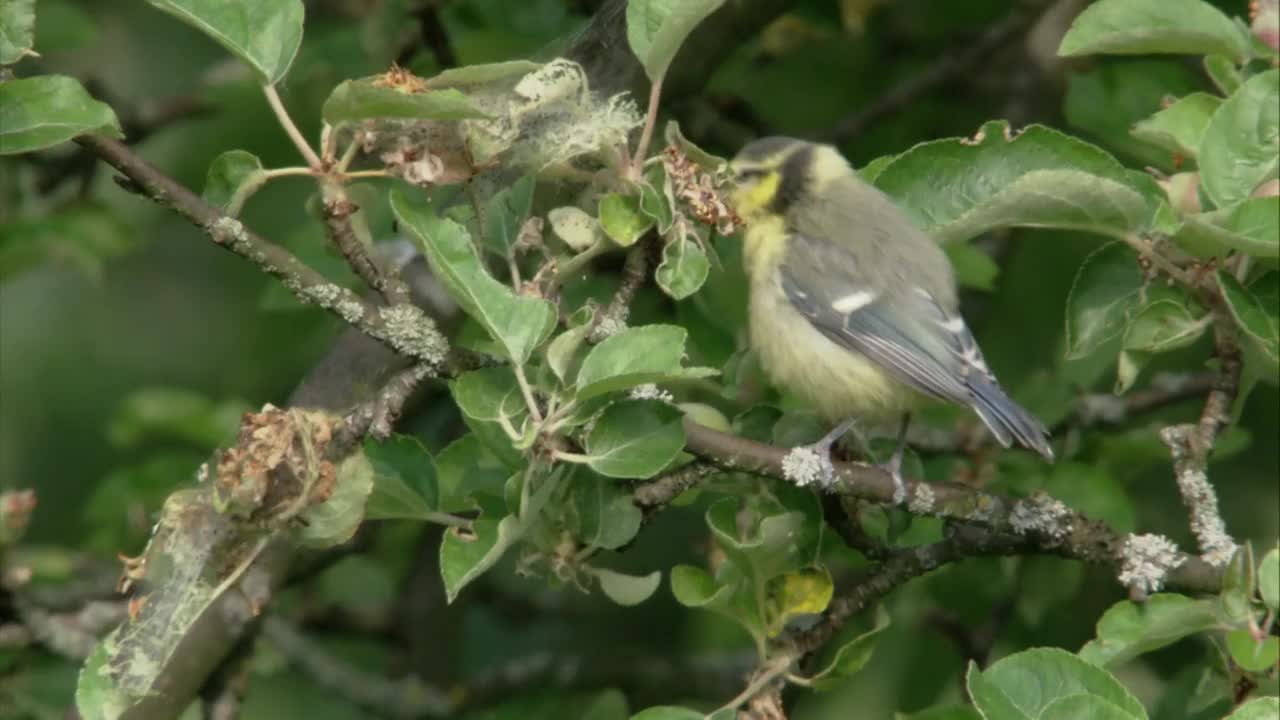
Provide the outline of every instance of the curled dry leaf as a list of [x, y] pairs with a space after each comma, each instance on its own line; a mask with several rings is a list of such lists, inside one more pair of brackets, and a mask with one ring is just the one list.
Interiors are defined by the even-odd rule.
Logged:
[[213, 479], [213, 497], [215, 506], [221, 512], [246, 519], [264, 526], [277, 527], [295, 517], [307, 507], [325, 501], [332, 492], [337, 475], [334, 464], [326, 455], [337, 419], [322, 413], [297, 409], [283, 410], [267, 404], [260, 413], [245, 413], [236, 445], [220, 453]]
[[672, 183], [676, 197], [685, 203], [693, 217], [701, 223], [715, 227], [721, 235], [732, 234], [742, 222], [721, 196], [711, 175], [703, 171], [677, 147], [673, 145], [663, 150], [662, 161], [667, 177]]

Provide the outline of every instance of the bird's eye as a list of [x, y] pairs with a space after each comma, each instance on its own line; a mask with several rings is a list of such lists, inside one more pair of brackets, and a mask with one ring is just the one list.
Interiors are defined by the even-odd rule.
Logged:
[[764, 170], [754, 169], [743, 169], [737, 171], [734, 178], [735, 182], [740, 184], [757, 181], [765, 175]]

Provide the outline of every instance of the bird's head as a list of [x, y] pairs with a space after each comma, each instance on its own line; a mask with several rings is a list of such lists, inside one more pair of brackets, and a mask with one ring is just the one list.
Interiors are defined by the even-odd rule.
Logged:
[[847, 163], [835, 148], [793, 138], [776, 136], [759, 139], [744, 146], [730, 164], [734, 184], [731, 199], [735, 212], [749, 224], [771, 216], [784, 214], [792, 204], [807, 194], [816, 190], [830, 178], [851, 172]]

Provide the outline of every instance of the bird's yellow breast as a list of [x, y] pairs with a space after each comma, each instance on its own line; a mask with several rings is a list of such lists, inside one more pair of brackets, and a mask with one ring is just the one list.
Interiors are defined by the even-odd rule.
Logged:
[[864, 356], [834, 343], [814, 327], [788, 300], [781, 286], [779, 272], [785, 247], [782, 220], [777, 217], [750, 226], [744, 238], [746, 267], [750, 279], [749, 330], [752, 344], [766, 373], [777, 387], [792, 392], [827, 420], [834, 423], [852, 417], [879, 420], [908, 408], [915, 402], [915, 393], [895, 380]]

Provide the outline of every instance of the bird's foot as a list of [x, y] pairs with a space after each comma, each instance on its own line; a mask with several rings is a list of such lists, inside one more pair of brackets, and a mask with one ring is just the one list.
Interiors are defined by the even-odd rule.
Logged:
[[822, 438], [812, 444], [793, 447], [783, 459], [783, 475], [800, 486], [813, 484], [824, 490], [830, 490], [836, 483], [835, 469], [832, 457], [832, 449], [835, 444], [852, 426], [852, 421], [845, 421]]
[[889, 474], [893, 481], [894, 489], [892, 499], [892, 504], [896, 506], [902, 504], [906, 499], [906, 488], [904, 480], [901, 474], [901, 468], [903, 457], [903, 452], [901, 447], [888, 462], [877, 464], [877, 467]]

